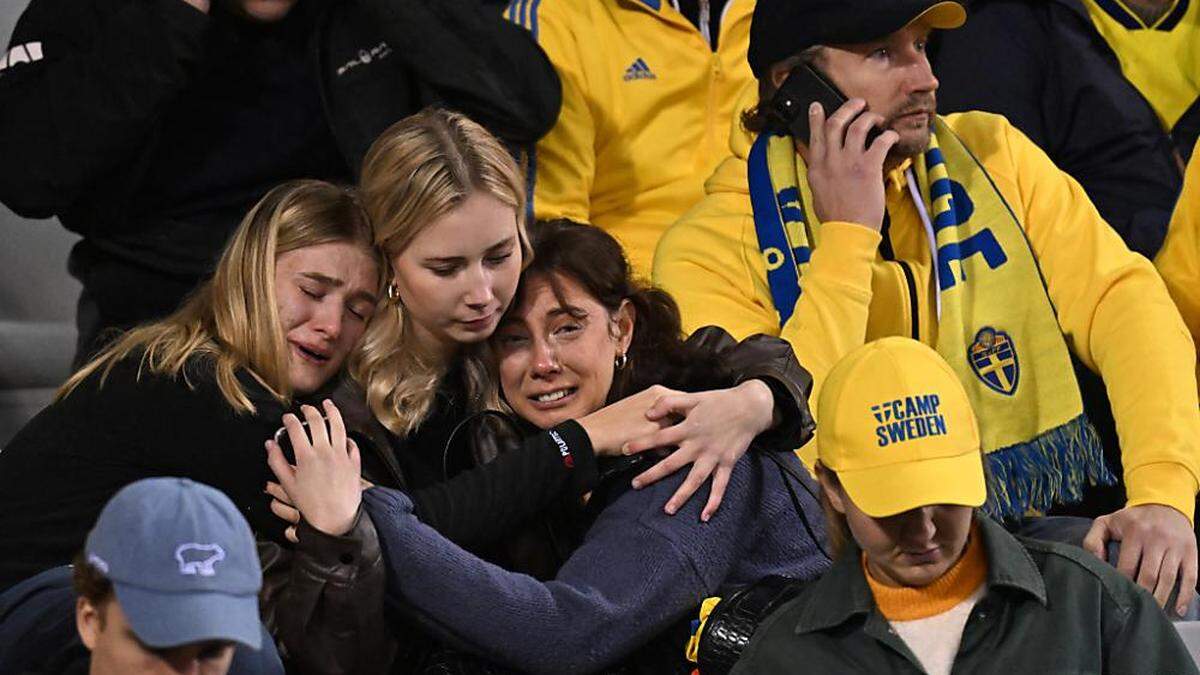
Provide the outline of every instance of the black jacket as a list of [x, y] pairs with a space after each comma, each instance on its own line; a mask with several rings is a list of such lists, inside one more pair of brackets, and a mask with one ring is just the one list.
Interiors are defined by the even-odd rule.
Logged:
[[[392, 123], [433, 103], [462, 111], [514, 146], [535, 142], [557, 119], [561, 89], [551, 64], [527, 32], [471, 0], [301, 0], [278, 25], [254, 25], [223, 10], [231, 0], [215, 0], [208, 16], [180, 0], [33, 0], [16, 25], [11, 44], [36, 57], [12, 60], [0, 74], [0, 203], [27, 217], [55, 216], [85, 239], [72, 255], [72, 270], [114, 325], [126, 325], [165, 313], [206, 273], [247, 209], [271, 187], [286, 179], [306, 177], [353, 181], [368, 145]], [[159, 278], [178, 282], [164, 289]]]
[[[238, 505], [258, 536], [282, 543], [284, 523], [272, 514], [263, 487], [271, 477], [262, 443], [276, 432], [287, 409], [258, 388], [251, 377], [241, 378], [258, 411], [253, 415], [235, 413], [222, 396], [202, 356], [188, 363], [188, 381], [144, 372], [138, 380], [138, 358], [131, 356], [116, 364], [102, 387], [94, 373], [68, 396], [48, 406], [24, 426], [0, 454], [0, 591], [42, 570], [67, 563], [79, 549], [104, 504], [120, 488], [142, 478], [167, 475], [187, 477], [222, 490]], [[536, 514], [561, 493], [583, 494], [595, 482], [595, 461], [590, 455], [576, 457], [573, 467], [565, 467], [556, 444], [545, 433], [524, 441], [519, 451], [450, 482], [411, 491], [420, 518], [445, 527], [446, 536], [461, 544], [486, 540], [496, 524], [507, 526]], [[387, 472], [366, 475], [374, 483], [392, 488], [404, 485]], [[374, 452], [362, 443], [364, 455]]]
[[[1106, 221], [1117, 231], [1131, 249], [1152, 259], [1160, 247], [1183, 180], [1170, 135], [1166, 134], [1149, 103], [1123, 75], [1116, 55], [1096, 30], [1080, 0], [976, 0], [964, 27], [937, 33], [932, 52], [934, 71], [939, 80], [938, 105], [941, 112], [982, 110], [1003, 115], [1046, 152], [1055, 164], [1079, 181]], [[1180, 150], [1186, 157], [1195, 141], [1180, 138]]]

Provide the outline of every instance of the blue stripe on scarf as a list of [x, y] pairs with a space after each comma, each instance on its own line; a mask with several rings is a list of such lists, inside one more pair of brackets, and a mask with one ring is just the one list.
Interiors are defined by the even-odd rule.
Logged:
[[[772, 134], [762, 132], [752, 146], [748, 159], [748, 180], [755, 225], [760, 249], [764, 254], [771, 249], [778, 250], [783, 257], [782, 264], [767, 270], [768, 282], [781, 327], [789, 320], [800, 294], [799, 275], [796, 262], [807, 262], [811, 252], [805, 247], [793, 253], [786, 236], [783, 217], [770, 178], [767, 159], [767, 150]], [[803, 216], [794, 209], [788, 209], [788, 216]], [[803, 218], [792, 218], [801, 222]], [[797, 261], [796, 256], [804, 260]]]
[[1062, 425], [1049, 430], [1028, 441], [996, 450], [985, 455], [987, 473], [988, 499], [983, 508], [989, 515], [1000, 520], [1015, 520], [1033, 511], [1044, 513], [1056, 504], [1065, 504], [1081, 501], [1085, 485], [1111, 485], [1116, 483], [1116, 478], [1106, 465], [1102, 445], [1094, 429], [1083, 414]]
[[[932, 214], [932, 225], [936, 233], [947, 227], [955, 226], [960, 222], [955, 211], [952, 199], [948, 210]], [[952, 181], [946, 177], [932, 180], [929, 188], [930, 192], [930, 209], [939, 198], [952, 194]], [[925, 155], [927, 171], [931, 176], [933, 168], [945, 164], [945, 159], [939, 148], [933, 147], [928, 150]]]
[[539, 37], [539, 24], [538, 13], [541, 0], [533, 0], [531, 8], [529, 12], [529, 29], [535, 41], [537, 41]]

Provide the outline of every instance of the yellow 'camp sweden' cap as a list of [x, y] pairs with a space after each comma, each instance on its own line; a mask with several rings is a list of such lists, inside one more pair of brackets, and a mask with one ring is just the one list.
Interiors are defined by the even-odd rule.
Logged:
[[977, 507], [986, 499], [978, 426], [966, 394], [952, 368], [931, 348], [909, 338], [889, 337], [861, 346], [842, 359], [829, 373], [819, 397], [817, 438], [820, 463], [835, 473], [854, 504], [870, 517], [885, 517], [927, 505], [950, 504]]

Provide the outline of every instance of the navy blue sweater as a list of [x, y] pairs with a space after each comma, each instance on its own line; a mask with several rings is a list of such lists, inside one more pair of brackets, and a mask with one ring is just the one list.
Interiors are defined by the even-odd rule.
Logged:
[[[625, 491], [601, 512], [582, 542], [552, 580], [546, 582], [506, 570], [464, 551], [415, 518], [411, 501], [400, 491], [375, 487], [364, 494], [365, 507], [375, 523], [386, 562], [389, 598], [407, 601], [489, 660], [534, 673], [576, 673], [596, 671], [621, 659], [696, 608], [703, 599], [727, 587], [748, 583], [770, 574], [814, 579], [830, 564], [807, 533], [796, 512], [778, 467], [758, 453], [747, 453], [734, 468], [721, 508], [707, 524], [699, 521], [705, 499], [694, 497], [674, 516], [667, 516], [661, 508], [686, 477], [684, 470], [639, 491]], [[816, 535], [825, 537], [820, 507], [803, 489], [795, 488]], [[801, 475], [805, 471], [791, 452], [778, 455]]]

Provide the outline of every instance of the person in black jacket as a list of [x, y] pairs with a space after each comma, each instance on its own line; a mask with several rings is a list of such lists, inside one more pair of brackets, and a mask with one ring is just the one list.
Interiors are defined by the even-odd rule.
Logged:
[[[362, 497], [369, 519], [360, 511], [359, 454], [347, 446], [336, 409], [328, 409], [329, 431], [312, 410], [305, 411], [311, 438], [295, 419], [287, 422], [298, 465], [292, 468], [277, 447], [271, 450], [270, 465], [299, 510], [277, 502], [277, 514], [330, 535], [353, 536], [366, 528], [383, 549], [390, 603], [408, 619], [416, 607], [426, 628], [449, 645], [529, 673], [587, 672], [658, 673], [689, 672], [682, 655], [690, 613], [707, 595], [772, 574], [811, 580], [828, 566], [814, 484], [792, 451], [811, 437], [813, 425], [805, 401], [812, 380], [781, 339], [758, 335], [739, 343], [718, 327], [703, 328], [684, 341], [678, 309], [666, 292], [632, 280], [629, 264], [615, 238], [596, 227], [560, 220], [539, 222], [530, 232], [534, 254], [514, 303], [492, 338], [500, 387], [513, 414], [514, 437], [561, 431], [565, 421], [586, 419], [638, 391], [658, 399], [657, 412], [675, 409], [675, 399], [700, 400], [718, 395], [712, 388], [736, 386], [747, 369], [778, 361], [777, 383], [798, 393], [782, 423], [752, 439], [758, 451], [742, 456], [740, 431], [719, 418], [687, 418], [660, 431], [648, 444], [685, 447], [695, 442], [687, 426], [705, 426], [736, 460], [730, 469], [717, 468], [712, 480], [725, 494], [720, 511], [710, 517], [697, 499], [672, 516], [663, 513], [662, 501], [689, 478], [647, 455], [598, 459], [602, 479], [587, 499], [564, 498], [524, 527], [497, 532], [507, 546], [503, 556], [477, 556], [457, 546], [415, 518], [409, 499], [402, 491], [372, 488]], [[471, 658], [451, 649], [435, 651], [422, 672], [435, 672]], [[564, 451], [575, 452], [586, 439], [564, 433], [556, 438]], [[648, 488], [642, 475], [651, 465], [669, 477]], [[477, 664], [467, 672], [486, 672]]]
[[[373, 244], [367, 216], [350, 191], [316, 180], [289, 182], [271, 191], [247, 216], [228, 244], [214, 275], [175, 314], [127, 333], [69, 379], [53, 403], [33, 418], [0, 453], [0, 608], [18, 582], [44, 570], [68, 563], [106, 501], [123, 486], [146, 477], [173, 475], [204, 482], [226, 492], [250, 523], [265, 551], [264, 566], [283, 569], [284, 580], [271, 582], [265, 609], [273, 631], [289, 630], [288, 617], [304, 613], [296, 603], [307, 599], [302, 582], [291, 593], [286, 587], [328, 556], [340, 556], [336, 543], [306, 539], [295, 564], [276, 550], [285, 541], [283, 525], [271, 514], [263, 487], [269, 475], [263, 443], [275, 434], [285, 413], [331, 393], [375, 312], [387, 264]], [[432, 485], [412, 493], [424, 518], [444, 525], [455, 541], [478, 541], [526, 519], [565, 494], [580, 495], [595, 485], [595, 460], [586, 442], [566, 462], [552, 435], [526, 438], [515, 451], [450, 483]], [[365, 644], [361, 630], [382, 612], [364, 607], [306, 622], [303, 642], [292, 643], [284, 658], [310, 667], [300, 672], [327, 672], [310, 664]], [[635, 428], [649, 404], [632, 400], [611, 407], [591, 430], [619, 440], [622, 427]], [[366, 473], [367, 481], [397, 487], [405, 484], [386, 472]], [[359, 578], [368, 587], [369, 570]]]
[[975, 0], [965, 26], [939, 35], [931, 49], [934, 71], [939, 80], [938, 102], [941, 112], [980, 110], [1001, 114], [1044, 150], [1059, 167], [1079, 181], [1105, 220], [1119, 233], [1130, 249], [1152, 259], [1162, 245], [1170, 215], [1181, 186], [1182, 174], [1174, 145], [1147, 100], [1123, 75], [1117, 56], [1094, 27], [1082, 0]]
[[0, 68], [0, 201], [24, 217], [56, 217], [84, 238], [72, 251], [68, 270], [84, 284], [77, 315], [80, 334], [75, 364], [79, 365], [101, 345], [105, 328], [124, 328], [168, 314], [207, 275], [242, 214], [272, 186], [292, 178], [352, 181], [366, 147], [389, 124], [434, 102], [466, 112], [512, 145], [534, 143], [557, 119], [560, 85], [550, 63], [526, 32], [468, 0], [33, 0], [15, 26], [10, 51]]

